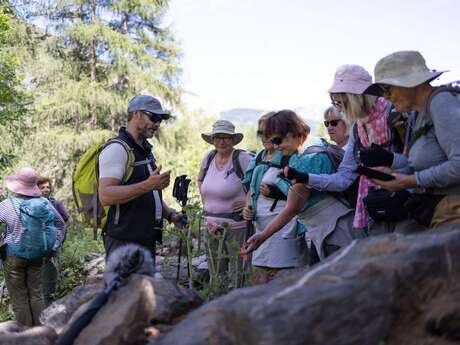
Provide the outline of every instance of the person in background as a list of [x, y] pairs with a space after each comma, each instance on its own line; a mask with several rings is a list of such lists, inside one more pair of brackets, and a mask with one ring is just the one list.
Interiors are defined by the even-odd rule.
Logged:
[[[62, 247], [59, 247], [53, 254], [46, 258], [45, 258], [42, 270], [42, 288], [45, 307], [49, 306], [53, 302], [58, 283], [60, 279], [60, 251]], [[37, 181], [37, 185], [40, 190], [43, 197], [49, 200], [54, 207], [59, 212], [67, 227], [74, 222], [68, 210], [63, 201], [58, 200], [51, 196], [53, 190], [50, 178], [41, 176]]]
[[[242, 245], [246, 234], [246, 223], [240, 214], [245, 206], [246, 193], [241, 180], [242, 176], [238, 176], [238, 171], [244, 173], [252, 157], [248, 152], [235, 149], [235, 145], [241, 142], [244, 134], [235, 132], [235, 126], [228, 120], [218, 120], [213, 124], [211, 132], [201, 134], [203, 140], [215, 147], [206, 153], [202, 160], [198, 177], [198, 184], [203, 206], [206, 228], [213, 238], [210, 243], [211, 247], [211, 255], [208, 259], [208, 266], [212, 269], [210, 262], [214, 263], [215, 273], [224, 275], [228, 274], [229, 284], [234, 287], [239, 287], [242, 281], [241, 274], [243, 263], [239, 255], [239, 249]], [[224, 258], [218, 261], [219, 238], [224, 230], [227, 226], [226, 236], [223, 240], [222, 249]], [[217, 266], [220, 267], [217, 273]]]
[[[386, 56], [377, 62], [375, 69], [375, 83], [367, 89], [366, 93], [381, 95], [394, 104], [397, 110], [402, 112], [417, 111], [407, 148], [408, 162], [414, 172], [410, 174], [392, 173], [395, 179], [391, 181], [374, 180], [373, 182], [386, 189], [395, 192], [410, 188], [415, 192], [407, 205], [411, 211], [412, 216], [420, 223], [431, 228], [447, 224], [456, 224], [460, 222], [460, 90], [446, 87], [433, 87], [429, 83], [444, 72], [428, 69], [424, 57], [417, 51], [399, 51]], [[402, 161], [398, 154], [393, 154], [376, 149], [370, 153], [367, 163], [371, 166], [391, 166], [398, 169], [392, 162]]]
[[67, 227], [73, 223], [73, 219], [63, 201], [58, 200], [51, 196], [53, 189], [52, 183], [50, 178], [41, 176], [38, 178], [37, 185], [41, 192], [43, 197], [49, 200], [60, 214], [64, 220]]
[[[34, 259], [27, 259], [14, 254], [13, 249], [21, 245], [25, 229], [20, 213], [21, 204], [29, 199], [40, 198], [44, 200], [37, 185], [38, 173], [30, 167], [21, 168], [15, 175], [5, 177], [5, 183], [12, 196], [0, 202], [0, 223], [5, 223], [7, 227], [4, 239], [6, 246], [4, 269], [6, 284], [17, 321], [26, 326], [33, 326], [40, 325], [39, 316], [44, 307], [42, 291], [42, 277], [43, 257], [38, 257]], [[65, 225], [63, 219], [47, 199], [45, 205], [49, 205], [48, 211], [54, 215], [54, 222], [56, 229], [56, 240], [52, 249], [56, 251], [62, 243], [65, 233]]]
[[324, 125], [326, 128], [331, 140], [338, 146], [344, 150], [346, 150], [349, 137], [349, 128], [348, 123], [343, 113], [338, 111], [336, 107], [330, 106], [325, 110], [324, 115]]
[[[276, 112], [271, 112], [264, 115], [259, 119], [257, 134], [261, 141], [264, 148], [251, 161], [246, 171], [243, 182], [250, 186], [245, 207], [243, 211], [244, 220], [253, 221], [255, 233], [263, 231], [268, 224], [286, 207], [287, 198], [275, 184], [277, 178], [283, 167], [284, 163], [288, 163], [290, 156], [283, 156], [282, 150], [276, 149], [264, 134], [265, 121]], [[304, 227], [294, 218], [256, 249], [252, 254], [253, 281], [257, 284], [264, 284], [273, 278], [280, 270], [304, 266], [306, 262], [307, 247], [304, 242], [303, 237]]]

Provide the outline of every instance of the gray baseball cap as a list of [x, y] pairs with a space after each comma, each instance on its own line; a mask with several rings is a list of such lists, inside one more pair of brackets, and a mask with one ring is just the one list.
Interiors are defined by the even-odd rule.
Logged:
[[128, 114], [137, 111], [147, 111], [156, 114], [161, 115], [166, 120], [170, 118], [171, 114], [163, 109], [161, 104], [159, 100], [151, 96], [147, 95], [137, 95], [131, 99], [128, 105]]

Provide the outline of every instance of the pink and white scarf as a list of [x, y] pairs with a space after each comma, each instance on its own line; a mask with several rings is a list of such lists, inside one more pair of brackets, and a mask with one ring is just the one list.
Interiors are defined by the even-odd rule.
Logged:
[[[387, 102], [384, 98], [380, 97], [376, 102], [367, 118], [357, 120], [358, 136], [363, 147], [368, 148], [373, 143], [380, 145], [389, 150], [390, 140], [386, 114]], [[355, 228], [361, 229], [367, 227], [369, 218], [368, 213], [364, 205], [363, 200], [367, 195], [370, 188], [377, 189], [379, 187], [371, 182], [367, 177], [360, 175], [358, 194], [355, 215], [353, 224]]]

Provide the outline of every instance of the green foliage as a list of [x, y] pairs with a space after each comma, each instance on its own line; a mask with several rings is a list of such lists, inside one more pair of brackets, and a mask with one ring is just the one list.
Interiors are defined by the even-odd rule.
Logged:
[[110, 1], [92, 0], [64, 1], [16, 0], [15, 5], [22, 18], [42, 23], [42, 28], [46, 27], [46, 33], [36, 34], [35, 49], [27, 58], [27, 53], [22, 54], [28, 61], [27, 71], [31, 76], [31, 84], [36, 100], [36, 116], [46, 120], [50, 126], [67, 125], [79, 128], [108, 128], [115, 130], [126, 118], [126, 105], [131, 97], [141, 92], [155, 94], [171, 105], [178, 104], [181, 91], [179, 83], [180, 69], [178, 65], [181, 53], [170, 30], [162, 26], [161, 23], [168, 1], [136, 0], [114, 0]]
[[13, 29], [10, 17], [4, 13], [6, 7], [0, 5], [0, 125], [5, 123], [25, 112], [25, 96], [20, 87], [20, 82], [16, 70], [17, 66], [15, 57], [10, 53], [10, 41], [13, 34]]
[[33, 132], [25, 138], [23, 144], [18, 151], [18, 159], [14, 166], [8, 169], [5, 173], [11, 173], [23, 166], [32, 166], [42, 175], [49, 177], [54, 181], [54, 187], [56, 191], [54, 196], [65, 201], [67, 205], [72, 204], [72, 194], [71, 181], [72, 175], [79, 158], [88, 148], [115, 135], [108, 130], [88, 130], [83, 133], [76, 132], [75, 130], [65, 127], [57, 127], [50, 129], [41, 131]]
[[94, 241], [90, 232], [87, 232], [82, 224], [78, 222], [70, 228], [60, 256], [62, 269], [61, 273], [62, 275], [55, 297], [58, 298], [62, 297], [72, 290], [72, 289], [81, 284], [85, 277], [84, 272], [84, 256], [90, 253], [103, 253], [104, 251], [102, 241], [99, 237], [98, 241]]
[[9, 312], [8, 308], [9, 302], [9, 298], [3, 296], [3, 290], [5, 282], [4, 279], [4, 274], [3, 269], [0, 269], [0, 322], [4, 322], [7, 321], [15, 319], [14, 318], [14, 314], [10, 312]]

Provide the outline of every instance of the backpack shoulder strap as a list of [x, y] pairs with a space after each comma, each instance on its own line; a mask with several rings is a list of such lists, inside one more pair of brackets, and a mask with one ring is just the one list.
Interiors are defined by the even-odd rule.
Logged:
[[125, 168], [125, 173], [122, 179], [121, 184], [125, 184], [128, 181], [132, 174], [135, 166], [136, 166], [135, 158], [133, 149], [124, 141], [118, 138], [110, 138], [101, 148], [101, 149], [99, 153], [103, 151], [102, 150], [108, 146], [113, 143], [117, 143], [121, 145], [125, 150], [127, 154], [127, 162]]
[[451, 85], [447, 86], [443, 86], [435, 88], [435, 89], [429, 96], [425, 105], [425, 112], [427, 120], [427, 122], [432, 124], [432, 116], [430, 107], [433, 99], [437, 94], [444, 92], [448, 92], [460, 94], [460, 87], [450, 86]]
[[203, 170], [202, 176], [200, 176], [198, 180], [199, 182], [203, 182], [208, 171], [212, 161], [215, 157], [217, 153], [217, 150], [213, 149], [215, 150], [210, 151], [209, 155], [208, 153], [206, 164]]
[[266, 152], [265, 150], [261, 150], [257, 155], [256, 157], [255, 166], [257, 166], [263, 161], [264, 153]]
[[242, 179], [244, 175], [244, 172], [241, 166], [240, 158], [240, 154], [245, 151], [240, 149], [236, 149], [233, 151], [232, 158], [233, 168], [235, 169], [235, 173], [238, 177], [238, 178]]

